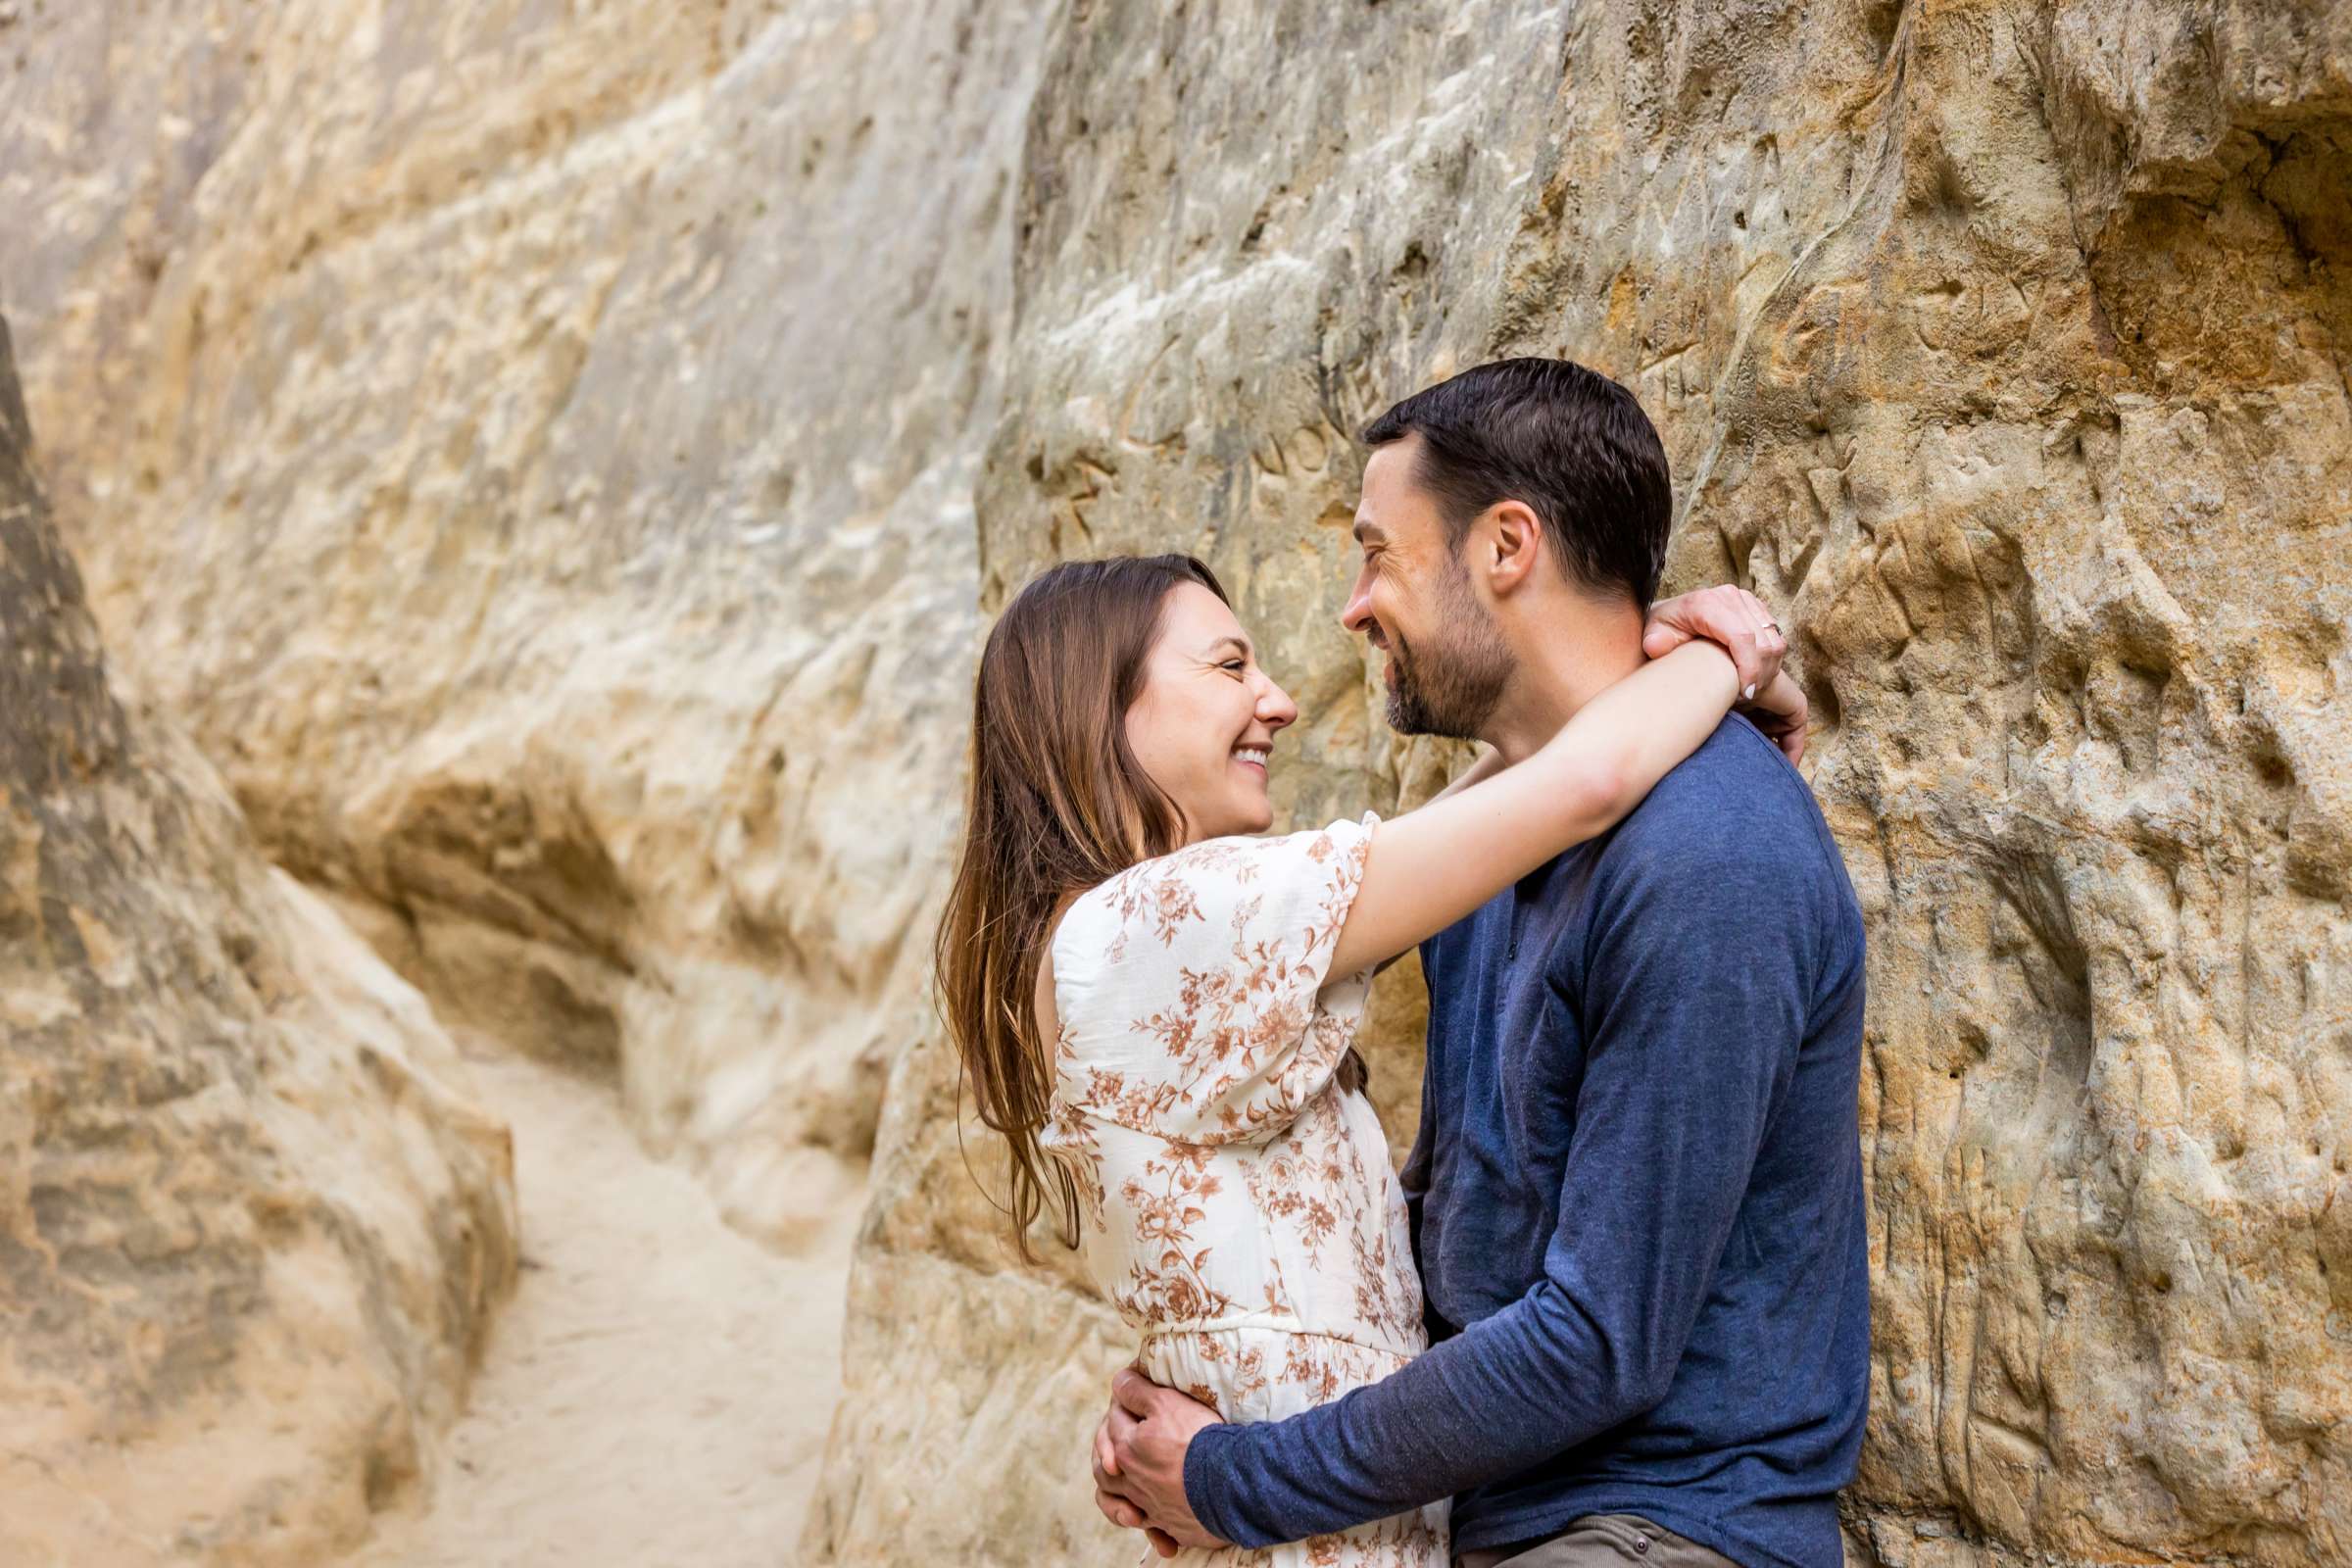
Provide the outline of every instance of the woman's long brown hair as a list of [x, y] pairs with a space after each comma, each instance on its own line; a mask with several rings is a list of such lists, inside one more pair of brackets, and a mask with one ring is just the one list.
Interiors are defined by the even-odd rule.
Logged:
[[1182, 847], [1182, 813], [1141, 767], [1126, 742], [1124, 715], [1140, 694], [1169, 594], [1188, 581], [1227, 598], [1209, 567], [1188, 555], [1069, 563], [1048, 569], [1018, 593], [987, 637], [975, 686], [972, 766], [962, 856], [934, 944], [941, 1008], [983, 1123], [1005, 1139], [1010, 1154], [1011, 1187], [1006, 1207], [1023, 1260], [1030, 1260], [1029, 1227], [1052, 1204], [1064, 1245], [1078, 1245], [1078, 1196], [1069, 1171], [1039, 1147], [1054, 1085], [1052, 1043], [1039, 1038], [1034, 994], [1048, 937], [1059, 904], [1141, 861]]

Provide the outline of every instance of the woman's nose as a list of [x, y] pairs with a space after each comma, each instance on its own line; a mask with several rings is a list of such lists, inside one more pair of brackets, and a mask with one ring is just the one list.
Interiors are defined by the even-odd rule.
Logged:
[[1295, 703], [1279, 685], [1267, 679], [1258, 701], [1256, 716], [1274, 730], [1286, 727], [1298, 718], [1298, 710]]

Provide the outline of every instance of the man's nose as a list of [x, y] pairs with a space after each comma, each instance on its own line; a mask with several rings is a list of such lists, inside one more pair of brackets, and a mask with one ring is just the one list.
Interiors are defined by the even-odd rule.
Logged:
[[1343, 627], [1351, 633], [1362, 633], [1372, 620], [1369, 603], [1369, 585], [1359, 578], [1342, 612], [1341, 620]]

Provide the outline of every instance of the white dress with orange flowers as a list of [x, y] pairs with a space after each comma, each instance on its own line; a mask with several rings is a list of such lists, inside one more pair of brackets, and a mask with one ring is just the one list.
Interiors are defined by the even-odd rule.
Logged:
[[[1057, 1073], [1044, 1145], [1075, 1172], [1082, 1197], [1086, 1262], [1100, 1290], [1143, 1338], [1137, 1367], [1239, 1422], [1279, 1419], [1391, 1374], [1427, 1347], [1405, 1211], [1379, 1122], [1367, 1100], [1334, 1082], [1363, 1014], [1370, 972], [1326, 980], [1335, 943], [1356, 892], [1375, 816], [1278, 838], [1213, 839], [1136, 866], [1080, 897], [1053, 937]], [[1188, 1563], [1446, 1568], [1445, 1503], [1347, 1531], [1262, 1551], [1185, 1552]]]

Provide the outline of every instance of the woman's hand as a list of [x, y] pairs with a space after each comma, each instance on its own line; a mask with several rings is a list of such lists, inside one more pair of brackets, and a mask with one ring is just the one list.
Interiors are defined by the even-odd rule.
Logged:
[[1809, 705], [1804, 694], [1791, 677], [1783, 671], [1749, 703], [1744, 703], [1739, 708], [1758, 728], [1782, 750], [1791, 763], [1800, 762], [1806, 747]]
[[1733, 659], [1742, 699], [1753, 703], [1778, 679], [1788, 641], [1766, 606], [1754, 594], [1733, 585], [1719, 585], [1654, 604], [1643, 631], [1642, 648], [1648, 659], [1656, 660], [1696, 637], [1721, 645]]
[[1741, 690], [1740, 710], [1794, 762], [1800, 761], [1805, 749], [1809, 705], [1801, 689], [1781, 668], [1788, 641], [1768, 609], [1754, 594], [1732, 585], [1721, 585], [1662, 601], [1653, 607], [1643, 632], [1643, 651], [1652, 661], [1696, 638], [1711, 641], [1725, 648], [1734, 661]]

